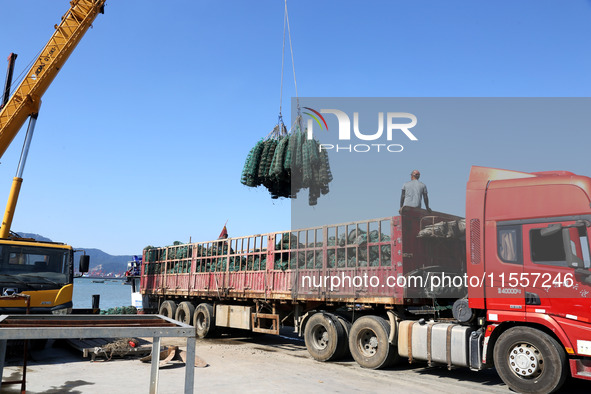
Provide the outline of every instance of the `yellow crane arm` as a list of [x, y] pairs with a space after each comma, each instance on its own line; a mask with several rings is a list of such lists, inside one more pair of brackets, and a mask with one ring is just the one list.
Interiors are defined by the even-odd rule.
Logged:
[[0, 113], [0, 159], [30, 114], [38, 112], [42, 96], [99, 13], [102, 13], [106, 0], [71, 0], [70, 8], [62, 18], [61, 23], [55, 26], [56, 30], [28, 72], [26, 76], [3, 108]]
[[17, 176], [13, 179], [13, 183], [0, 229], [0, 238], [8, 238], [22, 180], [21, 176], [37, 114], [43, 95], [99, 13], [102, 13], [106, 0], [71, 0], [70, 8], [62, 18], [61, 23], [55, 26], [55, 32], [41, 52], [23, 80], [0, 112], [0, 158], [1, 158], [28, 117], [31, 116], [32, 121], [29, 128]]

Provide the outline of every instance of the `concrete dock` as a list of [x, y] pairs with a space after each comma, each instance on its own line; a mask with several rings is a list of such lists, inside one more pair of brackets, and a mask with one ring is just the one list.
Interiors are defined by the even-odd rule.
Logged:
[[[253, 393], [300, 393], [304, 392], [336, 393], [454, 393], [511, 393], [492, 369], [476, 373], [463, 368], [449, 371], [444, 367], [426, 368], [425, 364], [402, 365], [391, 369], [377, 371], [360, 368], [352, 359], [329, 363], [316, 362], [309, 357], [304, 344], [300, 339], [265, 335], [255, 337], [223, 338], [207, 340], [197, 340], [196, 354], [210, 365], [205, 368], [195, 368], [195, 392], [210, 393], [230, 392]], [[137, 359], [119, 359], [91, 362], [89, 358], [83, 358], [81, 352], [61, 345], [56, 346], [50, 341], [42, 351], [32, 351], [27, 372], [27, 393], [148, 393], [150, 384], [150, 364], [141, 362]], [[184, 364], [174, 364], [160, 369], [159, 393], [174, 394], [183, 393], [184, 381]], [[566, 393], [588, 393], [591, 389], [591, 382], [579, 381], [568, 381], [561, 392]], [[4, 369], [4, 380], [18, 379], [21, 373], [20, 361], [14, 359]], [[182, 348], [186, 345], [184, 338], [162, 338], [162, 346], [176, 345]], [[19, 393], [20, 385], [2, 387], [1, 393]]]

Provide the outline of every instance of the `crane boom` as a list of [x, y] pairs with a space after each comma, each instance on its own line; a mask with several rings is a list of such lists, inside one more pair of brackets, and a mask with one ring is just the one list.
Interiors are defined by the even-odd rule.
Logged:
[[55, 32], [41, 52], [23, 80], [0, 112], [0, 159], [18, 133], [28, 116], [37, 112], [43, 95], [99, 13], [103, 13], [103, 8], [106, 0], [71, 0], [69, 9], [63, 17], [59, 25], [55, 25]]

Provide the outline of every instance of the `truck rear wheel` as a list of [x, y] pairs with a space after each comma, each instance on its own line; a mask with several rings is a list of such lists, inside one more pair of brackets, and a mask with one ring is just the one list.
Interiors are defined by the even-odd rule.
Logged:
[[175, 319], [176, 309], [177, 311], [177, 306], [175, 302], [174, 301], [166, 300], [161, 305], [159, 310], [159, 314], [172, 319]]
[[391, 365], [399, 359], [397, 348], [389, 343], [390, 327], [388, 322], [383, 318], [376, 316], [363, 316], [355, 321], [352, 326], [349, 335], [349, 346], [351, 354], [357, 363], [364, 368], [375, 369], [384, 368]]
[[184, 301], [179, 304], [175, 316], [175, 320], [176, 320], [185, 324], [192, 325], [193, 321], [193, 315], [196, 308], [190, 302]]
[[213, 309], [213, 305], [206, 303], [200, 303], [195, 310], [193, 318], [193, 325], [194, 325], [197, 337], [202, 338], [210, 337], [214, 335], [215, 329], [215, 323]]
[[348, 349], [347, 338], [345, 330], [343, 326], [336, 316], [329, 313], [318, 312], [313, 315], [306, 324], [304, 332], [305, 343], [309, 353], [316, 361], [333, 361], [343, 357], [346, 353]]
[[567, 371], [566, 354], [561, 345], [551, 336], [539, 330], [529, 327], [514, 327], [501, 334], [494, 347], [494, 361], [497, 372], [504, 382], [514, 391], [525, 393], [552, 393], [559, 389], [566, 379]]
[[352, 324], [345, 318], [341, 316], [335, 315], [336, 318], [340, 323], [343, 328], [344, 332], [344, 341], [343, 345], [344, 347], [343, 354], [342, 358], [350, 356], [349, 343], [349, 334], [351, 330]]

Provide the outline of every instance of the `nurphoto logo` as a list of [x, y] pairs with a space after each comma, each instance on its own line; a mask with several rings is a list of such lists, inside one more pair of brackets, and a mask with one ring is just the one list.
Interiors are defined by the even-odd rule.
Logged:
[[[404, 147], [398, 143], [390, 143], [392, 141], [403, 135], [411, 141], [418, 141], [418, 138], [409, 130], [417, 125], [417, 117], [413, 114], [405, 112], [387, 112], [385, 116], [383, 112], [378, 112], [377, 117], [378, 122], [377, 131], [373, 131], [361, 130], [359, 124], [359, 112], [353, 112], [353, 126], [351, 129], [351, 119], [345, 112], [337, 109], [320, 109], [320, 112], [309, 107], [304, 107], [308, 112], [303, 112], [311, 118], [307, 118], [307, 139], [314, 139], [314, 122], [322, 129], [329, 130], [327, 122], [325, 118], [321, 114], [330, 114], [335, 115], [338, 122], [338, 141], [348, 142], [358, 140], [366, 142], [357, 144], [343, 144], [339, 143], [335, 144], [323, 143], [319, 144], [319, 150], [333, 150], [337, 152], [361, 152], [361, 153], [373, 151], [398, 153], [403, 151]], [[377, 142], [384, 139], [384, 128], [385, 130], [385, 141], [389, 143], [378, 143]], [[402, 122], [405, 118], [408, 122]], [[370, 140], [375, 143], [368, 143]]]

